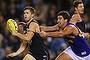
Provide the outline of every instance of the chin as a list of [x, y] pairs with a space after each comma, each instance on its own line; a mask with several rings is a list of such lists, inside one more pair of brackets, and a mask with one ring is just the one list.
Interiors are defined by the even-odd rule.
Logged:
[[28, 22], [30, 20], [25, 20], [25, 22]]
[[82, 22], [82, 20], [78, 20], [77, 22], [80, 23], [78, 22]]
[[81, 12], [82, 15], [84, 12]]

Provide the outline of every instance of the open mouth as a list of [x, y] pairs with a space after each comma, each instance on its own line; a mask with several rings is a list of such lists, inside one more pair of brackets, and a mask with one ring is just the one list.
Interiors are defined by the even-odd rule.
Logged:
[[62, 24], [60, 23], [59, 21], [58, 25]]
[[85, 10], [80, 10], [83, 12]]
[[26, 19], [27, 19], [27, 17], [23, 17]]

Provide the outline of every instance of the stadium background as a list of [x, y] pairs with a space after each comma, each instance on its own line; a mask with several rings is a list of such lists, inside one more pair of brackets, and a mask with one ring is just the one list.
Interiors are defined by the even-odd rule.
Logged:
[[[74, 9], [73, 8], [73, 1], [75, 0], [0, 0], [0, 60], [23, 60], [21, 59], [25, 56], [27, 49], [21, 54], [20, 55], [13, 58], [10, 58], [4, 57], [8, 54], [12, 52], [18, 51], [17, 50], [20, 46], [20, 42], [21, 42], [19, 38], [12, 36], [8, 30], [7, 31], [6, 25], [6, 21], [10, 18], [14, 19], [17, 23], [21, 21], [24, 21], [23, 16], [23, 8], [28, 5], [33, 6], [36, 10], [36, 18], [35, 18], [39, 23], [41, 25], [48, 26], [52, 26], [56, 24], [56, 14], [60, 11], [65, 10], [67, 11], [72, 15]], [[45, 43], [47, 46], [50, 53], [50, 56], [51, 60], [55, 60], [53, 59], [56, 58], [57, 55], [65, 49], [68, 45], [68, 43], [63, 40], [65, 39], [61, 38], [53, 38], [49, 37], [45, 39]], [[84, 15], [85, 21], [86, 31], [90, 33], [90, 0], [83, 0], [85, 7], [85, 11]], [[87, 40], [90, 46], [90, 38], [88, 39]], [[19, 29], [22, 34], [22, 28]]]

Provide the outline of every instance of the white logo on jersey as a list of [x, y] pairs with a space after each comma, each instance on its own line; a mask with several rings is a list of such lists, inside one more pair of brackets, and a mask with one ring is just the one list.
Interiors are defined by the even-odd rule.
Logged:
[[32, 41], [32, 40], [28, 43], [31, 45]]
[[86, 53], [86, 51], [80, 53], [83, 55], [87, 54]]

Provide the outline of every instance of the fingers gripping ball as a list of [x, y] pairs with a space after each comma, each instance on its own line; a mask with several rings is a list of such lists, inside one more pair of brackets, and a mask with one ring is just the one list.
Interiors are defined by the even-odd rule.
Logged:
[[12, 31], [13, 30], [18, 31], [18, 26], [16, 22], [12, 19], [8, 19], [7, 24], [7, 28], [11, 33]]

